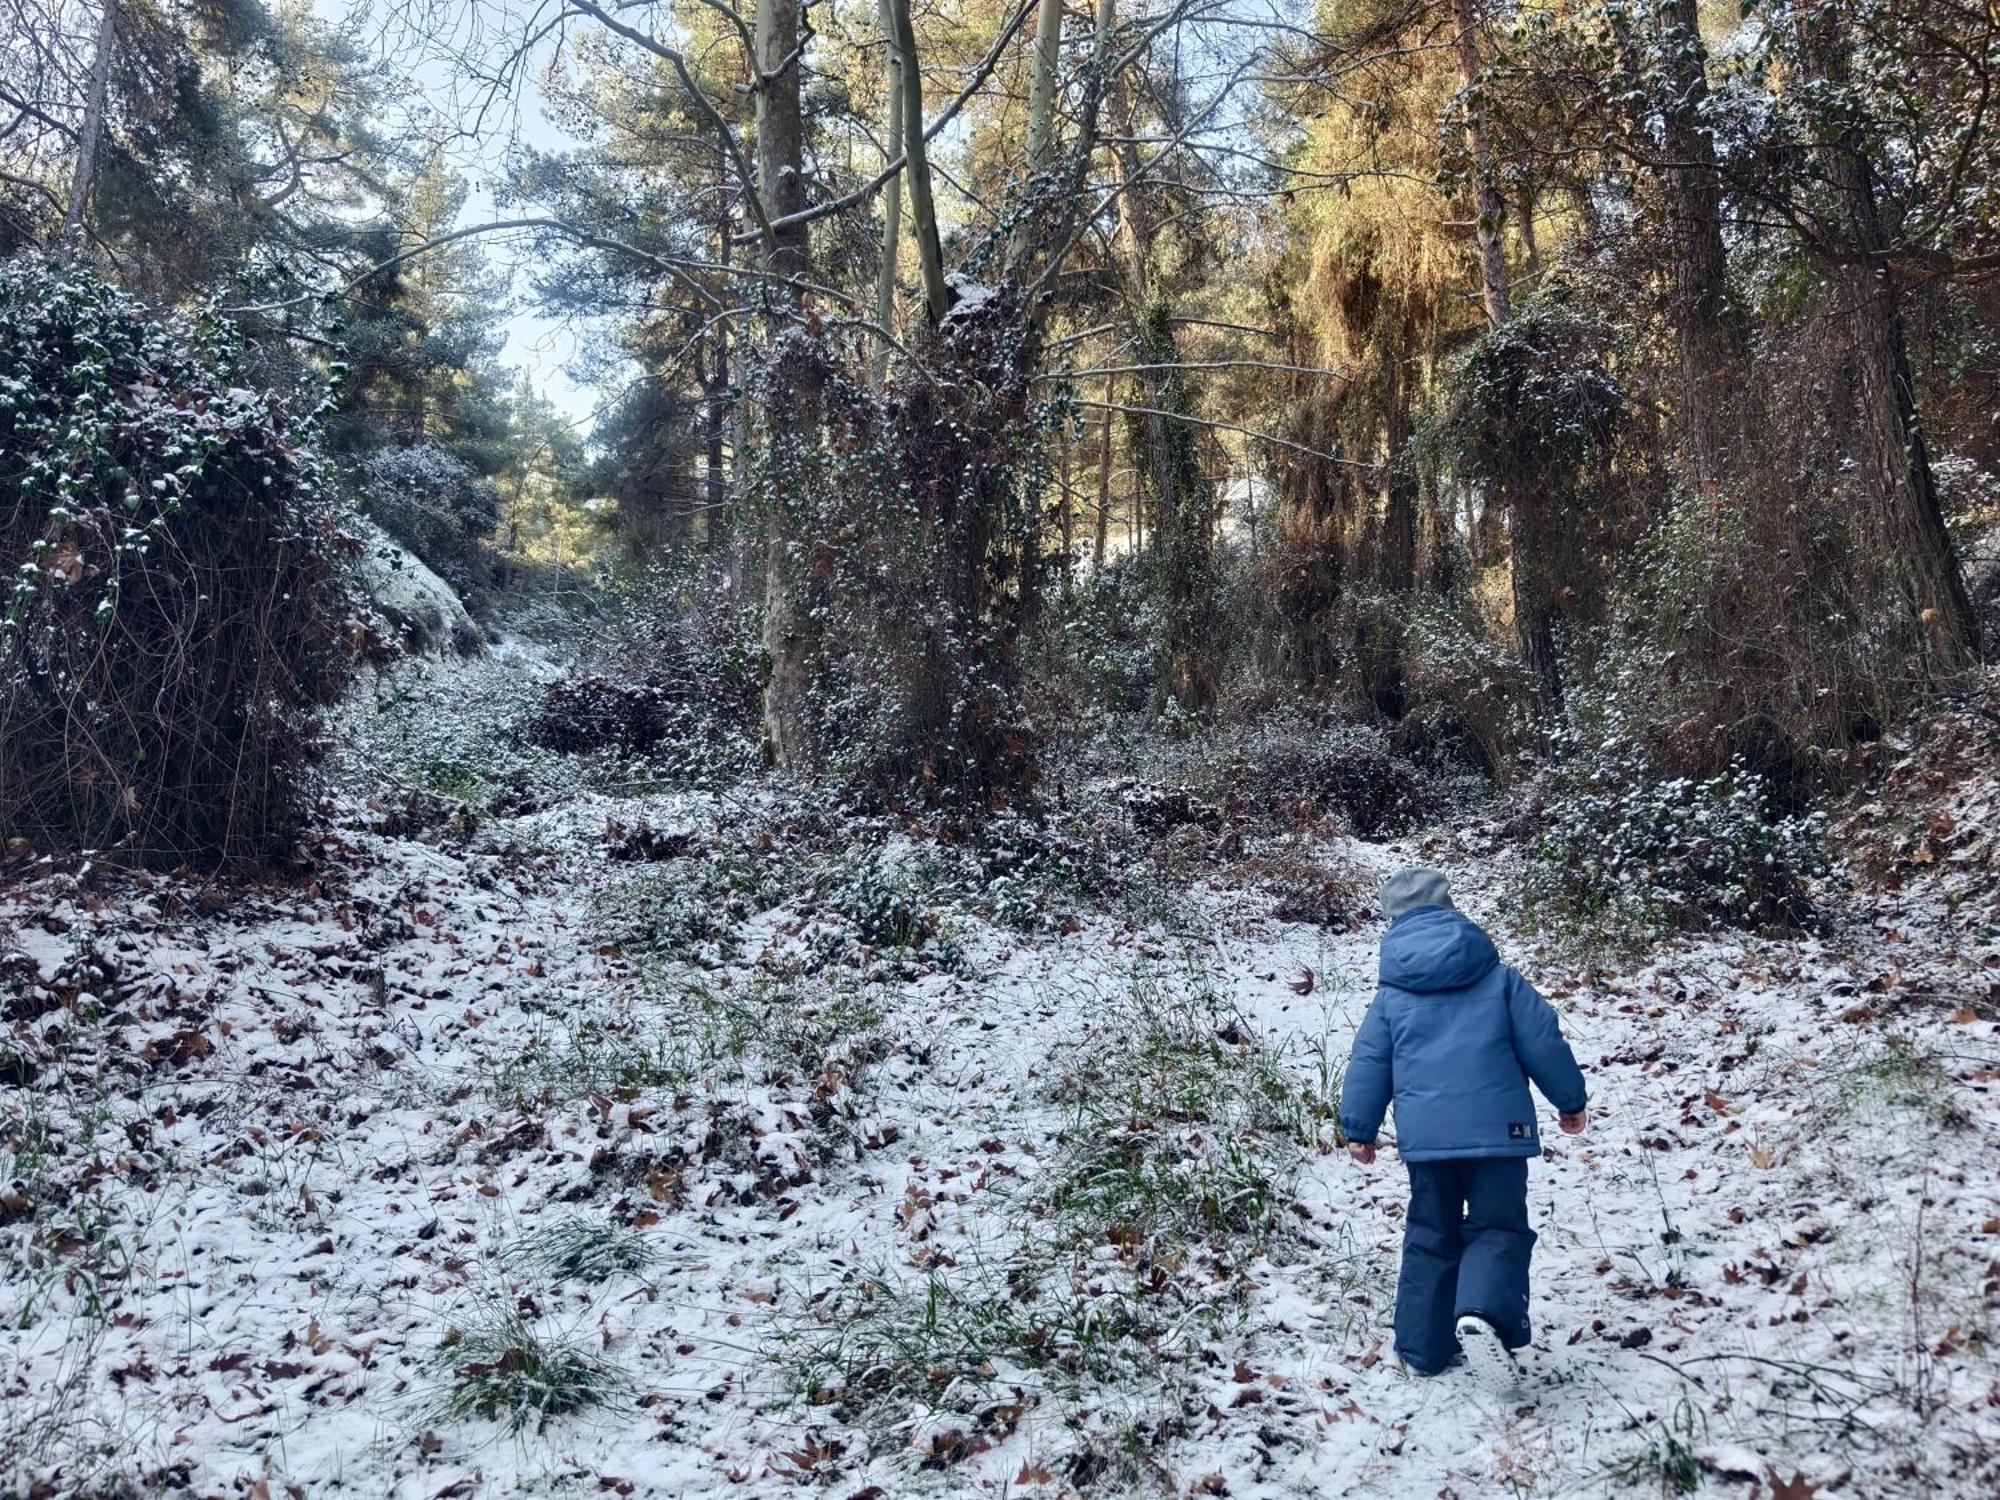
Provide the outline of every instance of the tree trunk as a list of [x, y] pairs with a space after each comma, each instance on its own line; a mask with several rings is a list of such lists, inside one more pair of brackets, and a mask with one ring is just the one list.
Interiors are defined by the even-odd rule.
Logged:
[[[877, 323], [885, 330], [893, 328], [902, 220], [902, 174], [898, 173], [883, 188], [883, 222], [876, 296]], [[891, 162], [903, 152], [904, 129], [903, 64], [891, 0], [878, 0], [879, 21], [886, 43], [887, 63], [886, 154]], [[886, 379], [890, 351], [887, 342], [878, 340], [871, 366], [873, 382], [878, 388]]]
[[909, 0], [883, 0], [890, 16], [901, 61], [901, 87], [909, 206], [917, 241], [927, 309], [933, 322], [941, 321], [949, 306], [942, 261], [942, 251], [931, 184], [923, 111], [922, 82]]
[[1886, 256], [1866, 165], [1854, 161], [1851, 183], [1841, 186], [1853, 205], [1856, 245], [1870, 251], [1867, 259], [1847, 267], [1843, 276], [1864, 416], [1872, 448], [1875, 485], [1906, 580], [1905, 587], [1929, 662], [1939, 674], [1954, 674], [1977, 663], [1980, 647], [1977, 619], [1942, 513], [1928, 456], [1927, 442], [1916, 400], [1899, 297]]
[[1036, 43], [1031, 67], [1026, 134], [1026, 158], [1022, 199], [1015, 206], [1017, 220], [1010, 232], [1005, 267], [1009, 276], [1025, 265], [1033, 247], [1039, 197], [1047, 188], [1041, 180], [1053, 156], [1054, 116], [1064, 0], [1038, 0]]
[[[1042, 268], [1031, 280], [1026, 273], [1026, 258], [1015, 260], [1008, 270], [1027, 285], [1022, 301], [1031, 333], [1038, 334], [1052, 300], [1040, 294], [1059, 270], [1078, 233], [1082, 208], [1093, 195], [1086, 184], [1099, 142], [1099, 121], [1106, 96], [1116, 82], [1113, 66], [1117, 26], [1117, 0], [1096, 0], [1091, 61], [1084, 71], [1082, 95], [1076, 112], [1077, 134], [1069, 155], [1069, 169], [1061, 189], [1052, 186], [1049, 196], [1053, 210], [1039, 226], [1038, 237], [1046, 247]], [[1052, 155], [1054, 132], [1052, 115], [1046, 148]]]
[[[1349, 549], [1343, 532], [1352, 472], [1340, 465], [1319, 460], [1288, 459], [1279, 469], [1273, 544], [1281, 667], [1295, 683], [1317, 688], [1330, 683], [1340, 665], [1337, 637]], [[1322, 452], [1337, 453], [1345, 446], [1338, 425], [1342, 397], [1323, 381], [1293, 381], [1286, 431], [1295, 441]], [[1303, 363], [1313, 358], [1305, 348], [1294, 347], [1294, 358]]]
[[1059, 455], [1059, 529], [1061, 557], [1061, 590], [1065, 597], [1070, 594], [1074, 561], [1073, 508], [1071, 490], [1072, 455], [1069, 431], [1066, 427], [1060, 440]]
[[79, 139], [78, 155], [71, 181], [64, 226], [65, 253], [74, 253], [84, 231], [99, 144], [103, 133], [109, 74], [116, 44], [119, 0], [104, 0]]
[[724, 463], [728, 397], [728, 355], [726, 330], [719, 328], [710, 335], [712, 355], [704, 384], [704, 460], [705, 544], [712, 560], [722, 556], [730, 540], [729, 509]]
[[1143, 548], [1143, 521], [1145, 505], [1145, 483], [1142, 465], [1139, 461], [1137, 451], [1144, 440], [1135, 423], [1128, 425], [1128, 446], [1133, 452], [1131, 493], [1128, 497], [1126, 523], [1128, 557], [1137, 558]]
[[817, 445], [822, 379], [814, 351], [793, 346], [790, 358], [774, 362], [764, 440], [768, 450], [769, 484], [773, 492], [766, 505], [764, 640], [767, 662], [764, 704], [769, 756], [775, 768], [796, 773], [811, 770], [819, 755], [810, 695], [820, 636], [809, 605], [811, 538], [800, 536], [788, 512], [811, 482]]
[[1560, 673], [1555, 649], [1554, 612], [1522, 598], [1523, 590], [1517, 585], [1515, 592], [1516, 619], [1515, 624], [1524, 662], [1544, 707], [1552, 713], [1559, 708], [1562, 700]]
[[[1944, 520], [1928, 458], [1927, 441], [1915, 397], [1899, 294], [1890, 266], [1872, 170], [1859, 129], [1850, 119], [1840, 121], [1822, 151], [1842, 242], [1836, 249], [1837, 277], [1849, 325], [1861, 410], [1870, 450], [1873, 485], [1902, 574], [1904, 592], [1930, 669], [1940, 675], [1953, 675], [1976, 664], [1981, 654], [1977, 618]], [[1844, 6], [1828, 3], [1800, 9], [1798, 23], [1805, 65], [1814, 76], [1843, 90], [1849, 82]]]
[[1019, 619], [1034, 620], [1040, 609], [1044, 582], [1043, 529], [1043, 496], [1035, 485], [1020, 485], [1019, 502], [1021, 508], [1019, 542]]
[[1182, 707], [1200, 710], [1213, 705], [1220, 688], [1211, 568], [1213, 501], [1198, 453], [1199, 428], [1176, 417], [1189, 406], [1168, 308], [1152, 294], [1147, 254], [1154, 233], [1139, 180], [1140, 168], [1128, 111], [1123, 137], [1111, 150], [1119, 189], [1114, 247], [1135, 327], [1137, 363], [1147, 367], [1139, 376], [1147, 468], [1157, 509], [1155, 536], [1163, 610], [1165, 686]]
[[[1416, 465], [1406, 461], [1415, 425], [1416, 378], [1404, 359], [1398, 356], [1387, 361], [1384, 396], [1384, 445], [1387, 476], [1380, 577], [1383, 587], [1394, 592], [1407, 592], [1415, 587], [1417, 564], [1417, 514], [1421, 496]], [[1402, 323], [1406, 347], [1418, 347], [1416, 329], [1407, 317]]]
[[[798, 55], [801, 36], [801, 0], [758, 0], [755, 33], [757, 65], [763, 81], [756, 91], [758, 196], [767, 216], [774, 222], [802, 212], [807, 206], [804, 170], [804, 128], [802, 106], [802, 72]], [[801, 223], [777, 228], [767, 256], [767, 267], [788, 276], [804, 276], [810, 265], [809, 226]]]
[[1172, 507], [1172, 477], [1166, 470], [1168, 448], [1161, 396], [1169, 370], [1160, 367], [1175, 362], [1171, 325], [1162, 320], [1160, 330], [1169, 342], [1164, 350], [1150, 346], [1146, 324], [1153, 309], [1147, 253], [1153, 231], [1137, 182], [1141, 169], [1128, 118], [1124, 130], [1125, 139], [1112, 147], [1111, 156], [1118, 195], [1113, 247], [1131, 316], [1140, 327], [1137, 363], [1147, 367], [1138, 374], [1142, 406], [1152, 410], [1142, 414], [1147, 438], [1146, 455], [1155, 493], [1164, 511]]
[[1537, 208], [1534, 187], [1524, 184], [1521, 189], [1517, 220], [1527, 275], [1532, 285], [1538, 284], [1543, 271], [1543, 266], [1535, 224]]
[[1658, 0], [1660, 66], [1666, 85], [1660, 105], [1668, 167], [1665, 173], [1673, 251], [1673, 316], [1679, 344], [1688, 471], [1696, 489], [1718, 503], [1726, 454], [1730, 377], [1746, 354], [1741, 333], [1729, 317], [1726, 304], [1726, 254], [1722, 233], [1721, 185], [1714, 142], [1702, 114], [1709, 95], [1706, 52], [1699, 28], [1697, 0]]
[[[1472, 168], [1472, 187], [1476, 216], [1475, 235], [1479, 253], [1483, 304], [1489, 324], [1497, 328], [1510, 315], [1510, 295], [1503, 241], [1505, 205], [1495, 177], [1492, 155], [1483, 109], [1474, 98], [1467, 97], [1465, 137]], [[1477, 42], [1479, 22], [1475, 0], [1452, 0], [1456, 53], [1467, 96], [1477, 87], [1482, 68]]]
[[[1398, 349], [1421, 347], [1417, 331], [1407, 314], [1396, 324], [1397, 335], [1383, 364], [1381, 401], [1384, 484], [1383, 508], [1373, 561], [1378, 588], [1389, 595], [1406, 596], [1415, 589], [1420, 491], [1415, 464], [1406, 460], [1414, 426], [1415, 379]], [[1369, 698], [1384, 719], [1399, 721], [1409, 709], [1404, 638], [1398, 609], [1396, 618], [1382, 618], [1379, 611], [1364, 609], [1358, 612], [1357, 656]]]
[[1096, 518], [1093, 555], [1095, 571], [1101, 572], [1105, 564], [1108, 537], [1113, 459], [1112, 425], [1113, 413], [1110, 407], [1114, 393], [1114, 377], [1107, 376], [1105, 382], [1105, 409], [1102, 414], [1098, 461]]
[[[763, 633], [767, 662], [764, 711], [769, 756], [778, 769], [795, 772], [809, 770], [816, 757], [809, 696], [816, 642], [809, 609], [800, 595], [807, 584], [787, 508], [798, 497], [788, 492], [801, 478], [802, 461], [817, 443], [821, 403], [814, 360], [786, 361], [785, 410], [767, 413], [765, 438], [771, 452], [773, 498], [765, 508], [765, 611]], [[756, 92], [758, 195], [767, 218], [775, 222], [806, 208], [800, 59], [800, 0], [759, 0], [754, 38], [761, 83]], [[801, 223], [775, 229], [766, 253], [767, 269], [788, 277], [803, 277], [810, 268], [809, 227]]]

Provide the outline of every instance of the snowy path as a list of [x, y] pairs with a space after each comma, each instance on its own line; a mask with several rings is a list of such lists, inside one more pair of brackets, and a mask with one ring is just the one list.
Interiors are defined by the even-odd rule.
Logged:
[[[1948, 1007], [1910, 1010], [1885, 1034], [1861, 998], [1877, 976], [1807, 944], [1698, 948], [1588, 990], [1553, 980], [1518, 950], [1508, 955], [1548, 986], [1593, 1086], [1593, 1128], [1579, 1141], [1547, 1131], [1545, 1157], [1530, 1180], [1537, 1233], [1534, 1388], [1520, 1403], [1495, 1401], [1460, 1371], [1435, 1382], [1405, 1377], [1388, 1356], [1387, 1318], [1406, 1182], [1393, 1152], [1366, 1169], [1331, 1151], [1311, 1164], [1297, 1194], [1304, 1236], [1322, 1249], [1257, 1267], [1246, 1327], [1206, 1382], [1206, 1421], [1171, 1451], [1180, 1489], [1218, 1473], [1234, 1495], [1603, 1494], [1656, 1486], [1680, 1450], [1705, 1468], [1690, 1479], [1738, 1495], [1757, 1479], [1788, 1495], [1991, 1494], [2000, 1391], [1988, 1338], [2000, 1291], [1995, 1026]], [[1326, 1050], [1340, 1058], [1373, 990], [1374, 932], [1335, 937], [1282, 924], [1250, 923], [1251, 932], [1222, 939], [1207, 966], [1260, 1039], [1307, 1077]], [[1420, 857], [1452, 868], [1463, 904], [1477, 917], [1495, 916], [1476, 870], [1433, 844]], [[1386, 871], [1410, 851], [1364, 847], [1358, 854]], [[1292, 982], [1310, 967], [1317, 981], [1310, 997], [1295, 995]]]
[[[46, 1069], [36, 1091], [12, 1091], [49, 1143], [9, 1220], [36, 1227], [40, 1271], [9, 1274], [0, 1347], [0, 1425], [17, 1475], [143, 1475], [161, 1492], [397, 1496], [776, 1494], [812, 1484], [835, 1496], [1128, 1494], [1411, 1497], [1652, 1492], [1677, 1473], [1714, 1494], [1985, 1496], [1999, 1483], [2000, 1393], [1990, 1341], [2000, 1289], [1995, 1027], [1951, 998], [1990, 970], [1991, 946], [1903, 957], [1875, 931], [1838, 953], [1816, 942], [1698, 947], [1586, 988], [1501, 944], [1557, 1001], [1595, 1095], [1591, 1135], [1550, 1140], [1530, 1189], [1538, 1232], [1534, 1398], [1502, 1407], [1456, 1376], [1420, 1383], [1396, 1370], [1385, 1337], [1404, 1185], [1393, 1153], [1364, 1170], [1321, 1138], [1285, 1176], [1268, 1247], [1231, 1262], [1192, 1246], [1149, 1267], [1117, 1235], [1078, 1261], [1064, 1355], [1050, 1363], [1015, 1290], [1079, 1150], [1077, 1084], [1103, 1059], [1144, 1069], [1134, 1021], [1196, 993], [1229, 1088], [1275, 1076], [1290, 1097], [1323, 1100], [1373, 986], [1374, 932], [1336, 934], [1262, 917], [1269, 898], [1209, 893], [1214, 925], [1185, 942], [1103, 921], [1031, 943], [988, 928], [961, 970], [866, 980], [752, 959], [807, 951], [814, 931], [775, 912], [749, 925], [738, 966], [652, 983], [594, 933], [590, 888], [573, 863], [517, 852], [455, 853], [357, 834], [346, 879], [266, 893], [247, 909], [206, 916], [164, 881], [135, 892], [56, 884], [0, 907], [15, 1046]], [[441, 1414], [440, 1340], [499, 1312], [578, 1343], [617, 1372], [617, 1400], [526, 1435]], [[656, 1263], [594, 1284], [535, 1270], [517, 1253], [538, 1231], [580, 1214], [640, 1231]], [[1094, 1119], [1107, 1137], [1174, 1138], [1222, 1182], [1242, 1164], [1194, 1115], [1124, 1120], [1115, 1078]], [[1436, 844], [1336, 851], [1377, 868], [1414, 856], [1446, 865], [1474, 916], [1496, 917], [1485, 860]], [[1150, 1317], [1150, 1364], [1106, 1327]]]
[[[1996, 1363], [1977, 1342], [1991, 1327], [2000, 1237], [1993, 1024], [1943, 1010], [1911, 1011], [1887, 1036], [1856, 1009], [1873, 976], [1807, 944], [1697, 948], [1587, 989], [1542, 972], [1518, 949], [1507, 955], [1547, 986], [1592, 1085], [1593, 1126], [1581, 1140], [1545, 1131], [1545, 1158], [1530, 1177], [1537, 1234], [1533, 1405], [1503, 1407], [1461, 1375], [1413, 1382], [1384, 1362], [1357, 1373], [1348, 1362], [1339, 1383], [1381, 1428], [1373, 1437], [1324, 1438], [1286, 1469], [1300, 1494], [1317, 1485], [1382, 1496], [1495, 1493], [1507, 1484], [1541, 1493], [1609, 1493], [1625, 1460], [1681, 1443], [1718, 1475], [1821, 1486], [1825, 1495], [1991, 1493]], [[1330, 1155], [1314, 1171], [1305, 1197], [1388, 1262], [1397, 1242], [1404, 1173], [1387, 1152], [1372, 1169]], [[1324, 1024], [1284, 991], [1253, 984], [1239, 990], [1245, 1012], [1271, 1031], [1309, 1046]], [[1366, 935], [1339, 949], [1342, 1027], [1357, 1021], [1372, 986], [1373, 943]], [[1477, 917], [1495, 916], [1471, 866], [1457, 867], [1462, 902]], [[1938, 1448], [1987, 1453], [1985, 1476], [1952, 1475]], [[1248, 962], [1283, 969], [1286, 944], [1252, 947]], [[1858, 1452], [1883, 1467], [1850, 1478]], [[1630, 1475], [1643, 1488], [1659, 1484], [1655, 1466]]]

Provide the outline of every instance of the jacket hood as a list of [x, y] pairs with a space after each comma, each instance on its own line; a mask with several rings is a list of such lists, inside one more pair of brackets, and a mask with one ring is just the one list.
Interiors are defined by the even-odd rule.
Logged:
[[1379, 972], [1382, 983], [1407, 991], [1432, 992], [1460, 989], [1472, 985], [1497, 965], [1498, 955], [1492, 942], [1476, 924], [1452, 908], [1426, 905], [1395, 919], [1382, 943]]

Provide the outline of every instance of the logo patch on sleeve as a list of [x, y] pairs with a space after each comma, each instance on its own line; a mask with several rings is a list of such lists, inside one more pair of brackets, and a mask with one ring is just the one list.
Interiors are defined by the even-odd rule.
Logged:
[[1526, 1124], [1516, 1122], [1508, 1124], [1509, 1139], [1522, 1140], [1530, 1138], [1532, 1128]]

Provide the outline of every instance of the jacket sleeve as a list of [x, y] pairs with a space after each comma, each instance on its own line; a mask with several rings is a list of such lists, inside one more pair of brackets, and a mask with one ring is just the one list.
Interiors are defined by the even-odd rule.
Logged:
[[1569, 1114], [1583, 1110], [1587, 1101], [1587, 1087], [1570, 1047], [1563, 1037], [1555, 1009], [1520, 974], [1508, 969], [1507, 993], [1512, 1039], [1517, 1058], [1537, 1088], [1559, 1112]]
[[1393, 1092], [1393, 1040], [1379, 992], [1356, 1032], [1343, 1082], [1338, 1113], [1339, 1129], [1349, 1142], [1366, 1145], [1374, 1145]]

